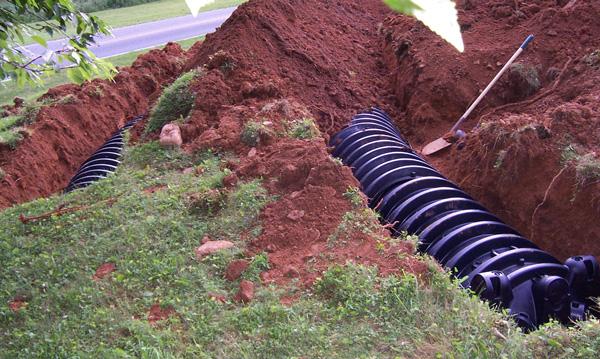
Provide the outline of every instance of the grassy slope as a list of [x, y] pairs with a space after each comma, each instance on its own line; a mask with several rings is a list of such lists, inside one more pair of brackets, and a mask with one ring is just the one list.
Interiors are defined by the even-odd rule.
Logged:
[[[490, 310], [487, 305], [469, 295], [431, 265], [429, 284], [424, 285], [411, 276], [379, 278], [375, 269], [354, 265], [332, 267], [317, 283], [314, 289], [260, 287], [252, 304], [221, 303], [209, 298], [209, 292], [232, 298], [238, 285], [221, 279], [231, 259], [242, 258], [246, 241], [261, 232], [257, 214], [268, 199], [259, 182], [247, 182], [230, 191], [219, 189], [226, 172], [221, 169], [223, 160], [210, 152], [190, 157], [174, 150], [163, 150], [153, 141], [127, 150], [118, 174], [85, 190], [19, 205], [0, 213], [0, 357], [13, 358], [47, 357], [240, 358], [271, 358], [294, 357], [319, 358], [424, 357], [597, 357], [600, 350], [600, 324], [594, 320], [584, 323], [581, 330], [568, 330], [552, 324], [530, 335], [522, 335], [503, 314]], [[194, 249], [206, 234], [214, 238], [234, 240], [236, 247], [198, 261], [194, 259]], [[25, 225], [18, 220], [19, 214], [34, 215], [52, 210], [61, 204], [91, 206], [76, 212]], [[190, 194], [199, 193], [200, 204], [212, 188], [224, 193], [221, 209], [207, 210], [203, 205], [189, 206]], [[156, 303], [172, 307], [178, 314], [154, 326], [147, 322], [148, 307]], [[90, 278], [98, 266], [106, 262], [116, 263], [117, 269], [107, 280], [95, 281]], [[259, 283], [258, 273], [265, 268], [264, 258], [257, 255], [245, 277]], [[16, 313], [9, 309], [8, 302], [19, 295], [28, 301], [26, 308]], [[280, 296], [294, 294], [299, 298], [290, 306], [280, 305]], [[183, 174], [181, 169], [192, 166], [202, 168], [201, 175]], [[167, 186], [152, 194], [143, 191], [154, 184]]]
[[[31, 101], [37, 98], [43, 94], [49, 89], [53, 87], [71, 82], [67, 76], [66, 71], [62, 71], [45, 78], [44, 85], [32, 87], [28, 85], [22, 88], [9, 84], [4, 87], [0, 83], [0, 105], [5, 104], [11, 104], [15, 96], [30, 101]], [[112, 57], [106, 59], [116, 66], [130, 66], [138, 56], [149, 51], [149, 49], [146, 49]], [[202, 40], [205, 36], [179, 41], [176, 42], [186, 49], [190, 47], [196, 42]]]

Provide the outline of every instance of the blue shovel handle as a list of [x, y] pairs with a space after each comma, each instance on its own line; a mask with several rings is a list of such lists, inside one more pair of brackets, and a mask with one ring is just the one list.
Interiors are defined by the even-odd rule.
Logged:
[[533, 41], [534, 37], [534, 35], [529, 35], [525, 40], [520, 47], [521, 49], [525, 50], [531, 41]]

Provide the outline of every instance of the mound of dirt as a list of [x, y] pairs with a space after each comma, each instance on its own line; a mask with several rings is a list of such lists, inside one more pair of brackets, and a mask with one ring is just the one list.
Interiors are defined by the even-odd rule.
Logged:
[[213, 126], [223, 111], [223, 106], [250, 105], [268, 98], [292, 98], [307, 107], [317, 121], [322, 131], [331, 134], [343, 127], [349, 117], [359, 110], [372, 105], [384, 106], [389, 93], [385, 87], [386, 69], [383, 65], [378, 30], [386, 16], [392, 13], [381, 1], [373, 0], [359, 2], [330, 0], [319, 1], [289, 0], [254, 0], [241, 6], [216, 33], [208, 35], [205, 42], [190, 49], [191, 57], [185, 67], [189, 69], [205, 65], [206, 75], [200, 80], [196, 89], [199, 95], [195, 105], [196, 115], [192, 117], [191, 125], [202, 128], [208, 124]]
[[94, 80], [81, 86], [65, 85], [50, 89], [40, 100], [50, 104], [42, 106], [37, 114], [35, 124], [28, 128], [26, 137], [14, 151], [9, 148], [0, 148], [0, 166], [6, 174], [0, 182], [0, 208], [36, 198], [49, 195], [64, 188], [81, 163], [92, 153], [115, 131], [132, 117], [147, 112], [151, 103], [160, 93], [163, 85], [171, 81], [181, 72], [182, 60], [185, 56], [179, 45], [171, 44], [160, 50], [154, 50], [138, 58], [131, 67], [122, 69], [113, 82], [105, 80]]

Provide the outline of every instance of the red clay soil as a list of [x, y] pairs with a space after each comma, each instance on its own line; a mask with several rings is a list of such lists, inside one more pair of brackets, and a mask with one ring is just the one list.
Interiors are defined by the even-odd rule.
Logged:
[[81, 163], [103, 143], [115, 131], [132, 117], [147, 112], [150, 104], [160, 92], [163, 85], [171, 81], [180, 73], [183, 54], [182, 49], [177, 45], [170, 45], [161, 50], [155, 50], [138, 58], [132, 66], [121, 70], [112, 83], [105, 80], [95, 80], [81, 86], [65, 85], [51, 89], [42, 98], [52, 103], [41, 108], [37, 116], [35, 124], [28, 128], [26, 137], [14, 151], [9, 148], [0, 148], [0, 166], [6, 174], [0, 182], [0, 208], [54, 193], [64, 188]]
[[147, 317], [148, 322], [152, 325], [157, 325], [161, 321], [169, 319], [172, 316], [177, 314], [175, 310], [170, 306], [163, 307], [158, 303], [152, 305], [148, 312]]
[[104, 263], [98, 267], [93, 276], [92, 279], [96, 281], [104, 279], [116, 270], [116, 265], [113, 263], [108, 262], [110, 263]]
[[[459, 1], [459, 16], [466, 47], [465, 53], [459, 54], [416, 21], [400, 16], [389, 17], [383, 25], [385, 62], [394, 75], [390, 84], [395, 90], [398, 108], [406, 114], [398, 123], [416, 148], [438, 137], [448, 130], [529, 33], [536, 34], [536, 39], [518, 61], [522, 64], [536, 68], [541, 87], [535, 92], [518, 72], [508, 73], [490, 93], [471, 117], [464, 129], [473, 129], [461, 151], [457, 148], [430, 159], [439, 169], [494, 212], [545, 249], [560, 258], [585, 253], [600, 255], [600, 171], [598, 164], [600, 129], [600, 54], [589, 56], [600, 47], [600, 2], [549, 0], [527, 1], [466, 1]], [[587, 167], [589, 175], [577, 178], [575, 161], [565, 162], [560, 158], [569, 145], [581, 154], [596, 160], [596, 166]]]

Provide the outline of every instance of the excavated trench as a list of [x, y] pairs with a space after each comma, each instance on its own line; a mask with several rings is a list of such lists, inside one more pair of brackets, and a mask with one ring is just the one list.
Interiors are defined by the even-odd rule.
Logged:
[[356, 115], [347, 127], [332, 138], [333, 155], [341, 158], [344, 164], [350, 167], [361, 184], [370, 206], [381, 215], [382, 223], [391, 228], [394, 236], [405, 232], [419, 237], [418, 251], [429, 254], [452, 271], [453, 275], [461, 279], [461, 285], [474, 291], [483, 299], [505, 308], [525, 330], [532, 330], [553, 318], [565, 324], [584, 319], [595, 305], [592, 298], [600, 295], [600, 267], [595, 258], [589, 255], [571, 257], [563, 264], [503, 222], [438, 172], [416, 153], [401, 135], [388, 115], [377, 108], [370, 111]]

